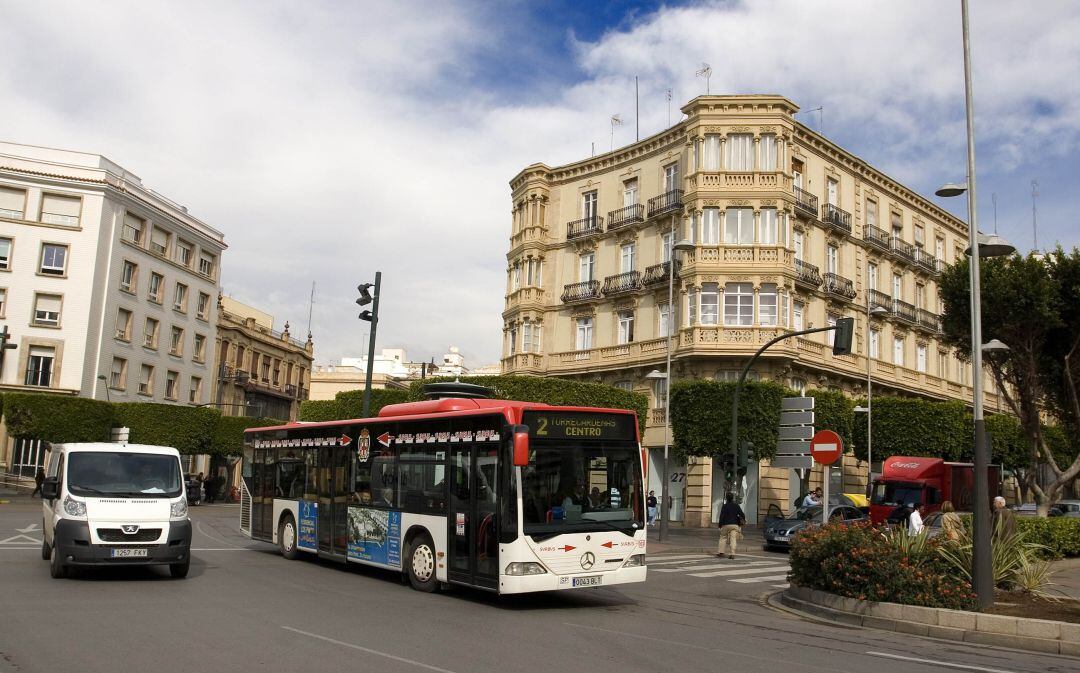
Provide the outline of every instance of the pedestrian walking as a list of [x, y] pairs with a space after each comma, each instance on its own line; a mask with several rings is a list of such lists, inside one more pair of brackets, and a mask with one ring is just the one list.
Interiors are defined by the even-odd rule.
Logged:
[[733, 560], [737, 549], [737, 542], [742, 537], [741, 526], [745, 524], [746, 519], [743, 511], [739, 505], [734, 502], [734, 497], [733, 493], [727, 493], [725, 502], [720, 511], [718, 526], [719, 526], [719, 540], [717, 557], [722, 558], [725, 554], [725, 546], [728, 550], [727, 557]]
[[31, 497], [37, 495], [40, 497], [43, 483], [46, 477], [44, 469], [40, 466], [35, 474], [35, 489], [31, 492]]
[[955, 507], [951, 501], [947, 500], [942, 503], [941, 510], [942, 511], [941, 524], [942, 531], [947, 541], [959, 541], [963, 527], [963, 523], [959, 516], [955, 511]]
[[653, 526], [657, 517], [657, 510], [658, 502], [654, 491], [650, 489], [647, 501], [647, 526]]
[[204, 486], [204, 496], [207, 504], [213, 504], [215, 498], [216, 492], [215, 488], [216, 484], [216, 477], [212, 474], [208, 474], [203, 484]]
[[996, 496], [993, 502], [993, 536], [998, 539], [1007, 539], [1011, 537], [1015, 534], [1016, 526], [1015, 516], [1013, 512], [1007, 508], [1005, 499], [1000, 496]]
[[912, 535], [919, 535], [924, 530], [923, 515], [925, 512], [925, 506], [921, 504], [912, 503], [909, 505], [911, 511], [908, 517], [908, 532]]

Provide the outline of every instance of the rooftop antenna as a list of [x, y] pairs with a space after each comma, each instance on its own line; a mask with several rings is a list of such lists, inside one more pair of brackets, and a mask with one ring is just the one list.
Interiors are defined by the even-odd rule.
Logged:
[[610, 151], [613, 151], [613, 140], [614, 130], [615, 126], [620, 126], [624, 124], [619, 114], [611, 115], [610, 121], [611, 125], [611, 146]]
[[309, 339], [311, 334], [311, 329], [312, 313], [314, 301], [315, 291], [315, 281], [313, 281], [311, 291], [309, 306], [308, 325], [308, 330], [307, 328]]
[[703, 62], [701, 68], [694, 74], [699, 77], [706, 77], [706, 94], [710, 95], [710, 80], [712, 72], [711, 66], [707, 63]]
[[1032, 179], [1031, 183], [1032, 193], [1031, 191], [1032, 200], [1032, 218], [1033, 228], [1034, 250], [1038, 252], [1037, 221], [1037, 215], [1036, 200], [1039, 195], [1038, 188], [1038, 182]]
[[671, 87], [666, 90], [666, 97], [668, 105], [668, 127], [672, 126], [671, 125], [671, 104], [673, 96]]
[[996, 236], [998, 234], [997, 217], [997, 196], [995, 191], [992, 195], [992, 199], [994, 218], [994, 232]]
[[819, 106], [811, 109], [801, 110], [794, 114], [800, 114], [813, 112], [817, 111], [819, 114], [819, 126], [818, 133], [823, 136], [823, 106]]

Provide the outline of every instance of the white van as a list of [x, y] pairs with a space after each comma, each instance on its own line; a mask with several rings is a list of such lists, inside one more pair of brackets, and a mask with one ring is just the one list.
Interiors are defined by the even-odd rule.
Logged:
[[184, 480], [178, 450], [170, 447], [108, 443], [53, 444], [49, 450], [45, 482], [42, 486], [43, 510], [43, 536], [42, 559], [51, 560], [50, 571], [53, 578], [65, 577], [70, 566], [168, 565], [173, 577], [184, 578], [189, 571], [191, 531]]

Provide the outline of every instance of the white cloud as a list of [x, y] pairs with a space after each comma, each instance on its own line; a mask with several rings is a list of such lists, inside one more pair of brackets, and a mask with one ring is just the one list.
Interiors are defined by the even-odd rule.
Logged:
[[[499, 21], [518, 20], [527, 3], [504, 10], [462, 1], [431, 3], [119, 3], [111, 12], [80, 2], [8, 3], [0, 37], [9, 46], [0, 77], [5, 96], [5, 134], [9, 140], [105, 153], [228, 235], [222, 278], [229, 293], [291, 322], [294, 336], [306, 328], [310, 283], [318, 283], [312, 330], [319, 362], [361, 353], [367, 326], [356, 319], [355, 284], [385, 272], [379, 344], [408, 346], [412, 357], [439, 355], [449, 344], [459, 345], [472, 365], [499, 358], [510, 202], [508, 180], [529, 162], [571, 162], [608, 148], [610, 114], [621, 113], [628, 124], [616, 130], [616, 145], [633, 140], [633, 75], [641, 76], [643, 136], [667, 125], [666, 88], [674, 88], [673, 111], [705, 87], [693, 74], [703, 60], [713, 64], [712, 92], [780, 92], [807, 108], [824, 105], [825, 133], [887, 173], [923, 191], [962, 173], [964, 157], [959, 5], [925, 0], [898, 3], [774, 0], [705, 3], [658, 9], [590, 42], [573, 42], [547, 59], [575, 59], [581, 80], [534, 90], [526, 79], [492, 86], [483, 71], [537, 54], [525, 31], [500, 29]], [[1001, 190], [1003, 223], [1022, 222], [1029, 171], [1076, 173], [1074, 157], [1080, 140], [1080, 79], [1075, 77], [1080, 19], [1066, 2], [1041, 2], [1037, 12], [1005, 1], [974, 3], [973, 18], [980, 183]], [[1067, 194], [1056, 195], [1045, 179], [1040, 214], [1065, 242], [1078, 243]], [[534, 30], [567, 30], [536, 14]], [[802, 115], [802, 121], [816, 128], [817, 115]]]

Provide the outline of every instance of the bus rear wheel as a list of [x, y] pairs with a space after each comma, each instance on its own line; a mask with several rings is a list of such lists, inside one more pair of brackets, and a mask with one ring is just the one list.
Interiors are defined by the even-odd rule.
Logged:
[[287, 514], [282, 519], [279, 525], [278, 534], [278, 541], [280, 552], [285, 559], [292, 560], [296, 559], [298, 555], [296, 525], [294, 519], [291, 514]]
[[408, 574], [411, 586], [417, 590], [425, 592], [434, 592], [438, 585], [435, 572], [436, 560], [434, 545], [428, 535], [424, 534], [412, 539], [408, 559]]

